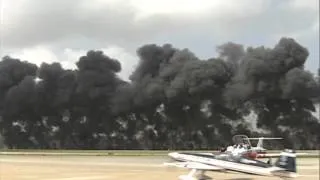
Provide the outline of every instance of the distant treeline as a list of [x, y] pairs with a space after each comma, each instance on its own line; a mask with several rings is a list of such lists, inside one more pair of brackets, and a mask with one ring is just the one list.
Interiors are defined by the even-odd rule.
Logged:
[[[236, 134], [275, 136], [285, 138], [275, 144], [300, 149], [314, 149], [320, 142], [320, 122], [311, 113], [315, 111], [314, 103], [319, 102], [320, 92], [320, 79], [304, 69], [304, 65], [309, 55], [308, 50], [291, 38], [283, 38], [272, 48], [262, 47], [250, 47], [246, 48], [242, 45], [230, 42], [217, 47], [218, 56], [207, 59], [200, 59], [188, 49], [178, 49], [169, 44], [162, 45], [150, 44], [141, 46], [137, 51], [140, 62], [130, 77], [130, 82], [124, 81], [117, 75], [121, 70], [121, 63], [100, 51], [91, 50], [78, 59], [76, 70], [63, 69], [58, 62], [50, 64], [44, 63], [39, 67], [34, 64], [7, 56], [0, 61], [0, 133], [7, 148], [24, 148], [103, 149], [212, 149], [230, 144], [232, 136]], [[248, 121], [250, 113], [257, 116]], [[260, 129], [252, 129], [251, 124], [255, 125]]]

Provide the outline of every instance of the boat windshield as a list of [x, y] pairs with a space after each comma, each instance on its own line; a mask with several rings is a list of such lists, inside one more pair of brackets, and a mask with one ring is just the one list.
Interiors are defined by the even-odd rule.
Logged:
[[250, 149], [251, 145], [251, 144], [247, 136], [245, 135], [234, 135], [232, 139], [235, 145], [240, 145], [248, 149]]

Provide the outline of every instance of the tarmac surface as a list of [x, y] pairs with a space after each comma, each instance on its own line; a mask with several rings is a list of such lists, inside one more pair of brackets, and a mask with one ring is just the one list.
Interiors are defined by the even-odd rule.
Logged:
[[[94, 156], [75, 156], [71, 157], [67, 156], [23, 156], [15, 155], [11, 156], [5, 155], [0, 155], [0, 179], [3, 180], [124, 180], [128, 179], [133, 180], [177, 180], [179, 175], [183, 175], [188, 173], [188, 169], [167, 167], [163, 166], [162, 163], [168, 161], [168, 158], [164, 157], [116, 157]], [[319, 180], [319, 159], [313, 158], [298, 159], [298, 170], [299, 176], [295, 179]], [[280, 178], [258, 176], [238, 173], [207, 172], [206, 174], [217, 180], [250, 180], [263, 179], [267, 180], [280, 179]]]

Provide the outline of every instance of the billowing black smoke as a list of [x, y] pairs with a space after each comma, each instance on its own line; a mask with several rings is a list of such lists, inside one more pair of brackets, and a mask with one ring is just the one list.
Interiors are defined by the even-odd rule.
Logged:
[[[282, 98], [295, 98], [298, 94], [293, 91], [312, 91], [316, 84], [311, 74], [303, 70], [303, 66], [309, 54], [307, 50], [292, 39], [282, 38], [276, 46], [272, 49], [262, 47], [252, 48], [248, 48], [239, 68], [237, 75], [233, 79], [226, 93], [227, 98], [233, 101], [241, 102], [258, 96], [262, 96]], [[307, 94], [301, 93], [304, 96], [313, 95], [308, 93]], [[295, 79], [298, 75], [299, 79]], [[295, 89], [300, 85], [299, 89]]]
[[[40, 67], [5, 56], [0, 63], [1, 132], [8, 147], [75, 148], [101, 148], [132, 149], [136, 148], [157, 149], [177, 148], [181, 149], [200, 148], [213, 148], [230, 143], [233, 134], [244, 133], [249, 135], [258, 134], [251, 126], [254, 122], [268, 134], [287, 138], [286, 145], [296, 142], [296, 148], [314, 148], [319, 139], [318, 131], [320, 124], [312, 114], [315, 110], [314, 104], [320, 96], [320, 81], [303, 68], [309, 54], [308, 50], [291, 38], [282, 38], [273, 48], [259, 47], [246, 47], [242, 45], [231, 42], [217, 46], [218, 56], [207, 59], [201, 59], [188, 49], [178, 49], [169, 44], [162, 45], [150, 44], [141, 46], [137, 51], [140, 62], [130, 77], [130, 82], [123, 81], [117, 75], [121, 70], [120, 61], [109, 57], [101, 51], [89, 51], [77, 61], [78, 70], [66, 70], [58, 63], [43, 63]], [[257, 122], [245, 118], [250, 112], [258, 114]]]
[[0, 98], [1, 110], [3, 107], [4, 98], [9, 89], [17, 85], [27, 76], [36, 76], [37, 66], [35, 65], [27, 62], [23, 62], [17, 59], [13, 59], [7, 56], [5, 56], [0, 63]]

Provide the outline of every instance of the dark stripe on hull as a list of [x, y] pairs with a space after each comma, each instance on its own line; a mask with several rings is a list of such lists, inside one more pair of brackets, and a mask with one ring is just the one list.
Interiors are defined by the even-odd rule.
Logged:
[[[206, 154], [188, 153], [180, 153], [186, 155], [190, 155], [198, 157], [202, 157], [216, 160], [220, 160], [235, 163], [242, 164], [251, 166], [255, 167], [268, 168], [273, 167], [270, 164], [255, 160], [243, 157], [237, 157], [231, 156], [233, 155], [222, 157], [224, 156]], [[251, 161], [255, 163], [249, 163], [250, 162]], [[247, 161], [248, 163], [247, 163], [244, 162]], [[213, 164], [209, 164], [207, 165], [211, 165]]]
[[233, 170], [227, 170], [229, 171], [241, 173], [245, 173], [246, 174], [260, 176], [265, 176], [257, 173], [251, 173], [247, 171]]

